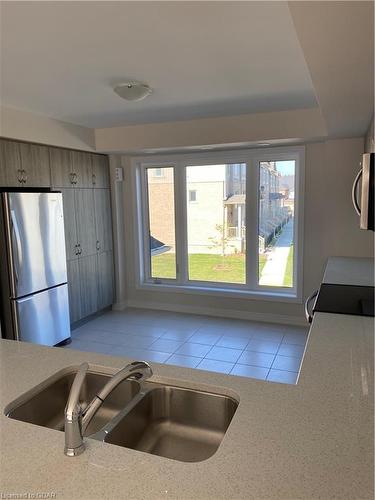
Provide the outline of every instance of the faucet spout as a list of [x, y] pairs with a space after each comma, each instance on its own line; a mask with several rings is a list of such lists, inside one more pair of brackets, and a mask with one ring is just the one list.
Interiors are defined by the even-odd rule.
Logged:
[[114, 375], [93, 399], [83, 413], [82, 424], [82, 432], [84, 433], [90, 422], [104, 401], [113, 390], [124, 380], [130, 378], [134, 378], [139, 381], [144, 380], [152, 376], [153, 373], [151, 368], [148, 363], [141, 361], [136, 361], [126, 366]]
[[113, 376], [93, 399], [84, 411], [82, 409], [79, 403], [79, 397], [86, 375], [88, 368], [88, 364], [84, 363], [80, 366], [73, 383], [65, 410], [65, 449], [64, 451], [67, 456], [76, 456], [82, 453], [85, 448], [83, 436], [87, 427], [104, 401], [113, 390], [124, 380], [131, 378], [141, 381], [151, 377], [153, 373], [149, 364], [142, 361], [137, 361], [127, 365]]

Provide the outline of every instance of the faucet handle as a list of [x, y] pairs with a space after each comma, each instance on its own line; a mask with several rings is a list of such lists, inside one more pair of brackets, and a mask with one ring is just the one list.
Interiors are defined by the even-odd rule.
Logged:
[[65, 410], [66, 417], [71, 418], [77, 417], [81, 413], [81, 409], [79, 404], [79, 400], [81, 391], [89, 366], [87, 362], [85, 362], [80, 365], [73, 382]]

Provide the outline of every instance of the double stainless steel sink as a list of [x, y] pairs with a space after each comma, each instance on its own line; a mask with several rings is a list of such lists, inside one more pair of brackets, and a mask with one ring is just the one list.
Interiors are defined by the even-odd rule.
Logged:
[[[85, 436], [104, 442], [168, 458], [186, 462], [198, 462], [209, 458], [216, 452], [220, 445], [238, 406], [238, 401], [233, 397], [221, 394], [147, 381], [140, 384], [134, 380], [125, 380], [110, 394], [86, 429]], [[5, 410], [6, 415], [10, 418], [58, 430], [64, 430], [64, 410], [77, 369], [73, 367], [59, 372], [13, 402]], [[81, 394], [81, 407], [85, 407], [107, 382], [113, 374], [90, 370], [87, 374]]]

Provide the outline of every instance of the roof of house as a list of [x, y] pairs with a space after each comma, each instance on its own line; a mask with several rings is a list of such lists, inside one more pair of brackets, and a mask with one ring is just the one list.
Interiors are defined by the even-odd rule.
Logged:
[[235, 194], [230, 196], [224, 201], [224, 205], [239, 204], [245, 204], [246, 200], [246, 195], [244, 194]]
[[171, 249], [171, 247], [164, 244], [164, 243], [150, 235], [150, 245], [151, 255], [156, 255], [167, 252]]

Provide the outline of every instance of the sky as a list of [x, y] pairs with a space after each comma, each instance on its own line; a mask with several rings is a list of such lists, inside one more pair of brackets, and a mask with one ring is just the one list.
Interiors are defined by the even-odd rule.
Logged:
[[294, 175], [295, 173], [295, 163], [294, 159], [289, 161], [278, 161], [276, 162], [276, 166], [277, 170], [282, 174], [280, 175]]

